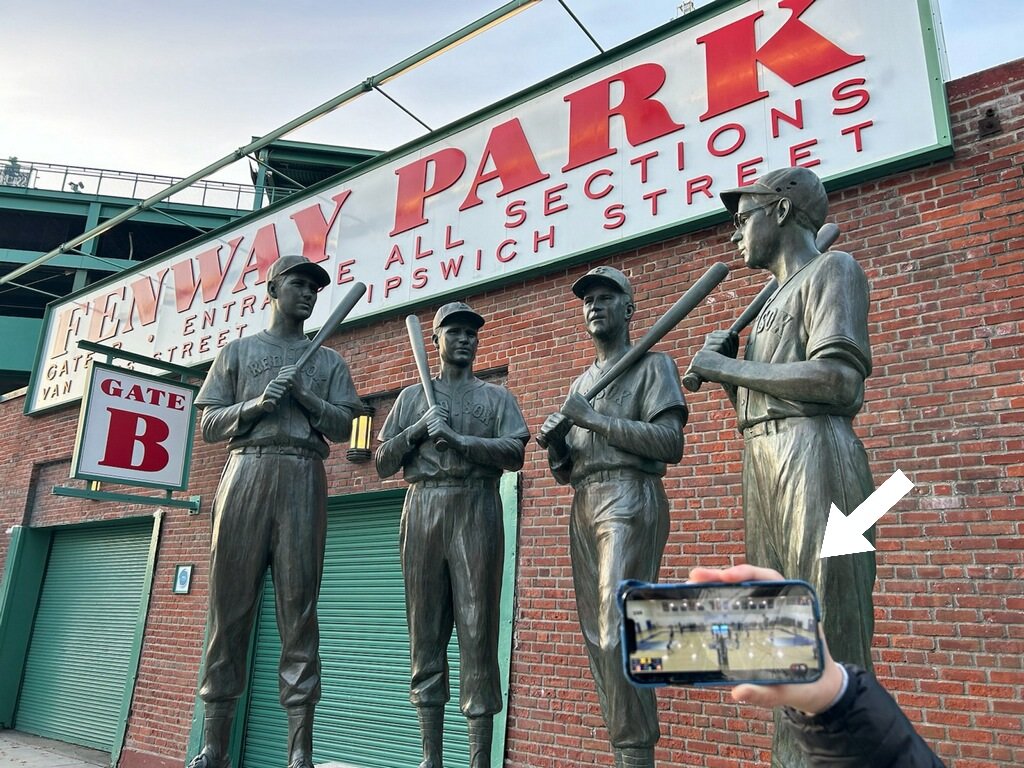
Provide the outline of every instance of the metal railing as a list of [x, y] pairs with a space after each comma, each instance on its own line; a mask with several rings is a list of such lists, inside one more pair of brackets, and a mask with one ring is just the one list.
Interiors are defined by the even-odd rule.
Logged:
[[[20, 161], [14, 156], [0, 161], [0, 186], [4, 186], [70, 192], [78, 194], [137, 199], [145, 199], [178, 182], [179, 178], [151, 174], [48, 163]], [[201, 180], [171, 195], [165, 202], [250, 211], [256, 208], [257, 189], [253, 185], [211, 180]]]

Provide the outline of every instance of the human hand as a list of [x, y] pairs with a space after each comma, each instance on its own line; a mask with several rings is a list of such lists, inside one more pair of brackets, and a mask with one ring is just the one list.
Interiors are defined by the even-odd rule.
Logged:
[[[823, 635], [821, 635], [823, 653], [821, 678], [812, 683], [773, 685], [742, 684], [732, 688], [731, 695], [735, 701], [765, 707], [788, 706], [810, 715], [816, 715], [826, 710], [838, 695], [843, 683], [844, 675], [838, 664], [832, 659]], [[691, 569], [688, 580], [692, 583], [717, 582], [733, 583], [747, 581], [769, 581], [780, 580], [785, 578], [775, 570], [744, 564], [725, 569], [711, 569], [699, 567]]]

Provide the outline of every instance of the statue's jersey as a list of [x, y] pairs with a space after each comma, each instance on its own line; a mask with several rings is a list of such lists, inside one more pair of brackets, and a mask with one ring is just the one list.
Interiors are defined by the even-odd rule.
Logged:
[[[868, 299], [868, 283], [863, 271], [849, 254], [842, 252], [828, 252], [810, 261], [786, 281], [762, 310], [755, 321], [745, 349], [745, 359], [749, 361], [780, 364], [821, 359], [838, 359], [852, 366], [865, 379], [871, 372], [871, 358], [867, 329]], [[863, 392], [847, 407], [786, 399], [738, 386], [736, 403], [739, 430], [763, 421], [798, 416], [836, 415], [853, 417], [862, 407]]]

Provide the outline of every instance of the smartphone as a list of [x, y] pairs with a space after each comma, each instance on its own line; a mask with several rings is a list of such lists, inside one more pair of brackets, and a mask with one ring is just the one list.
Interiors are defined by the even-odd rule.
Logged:
[[814, 589], [804, 581], [786, 580], [735, 583], [657, 584], [629, 581], [621, 583], [618, 596], [622, 617], [622, 642], [626, 678], [638, 686], [680, 685], [685, 686], [734, 685], [741, 683], [784, 684], [813, 682], [821, 676], [823, 651], [818, 631], [819, 607]]

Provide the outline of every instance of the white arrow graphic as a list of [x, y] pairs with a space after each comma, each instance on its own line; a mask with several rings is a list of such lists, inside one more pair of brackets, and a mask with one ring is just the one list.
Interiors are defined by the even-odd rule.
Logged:
[[820, 558], [871, 551], [876, 549], [863, 534], [910, 491], [915, 485], [898, 469], [894, 474], [879, 487], [847, 517], [832, 503], [819, 557]]

